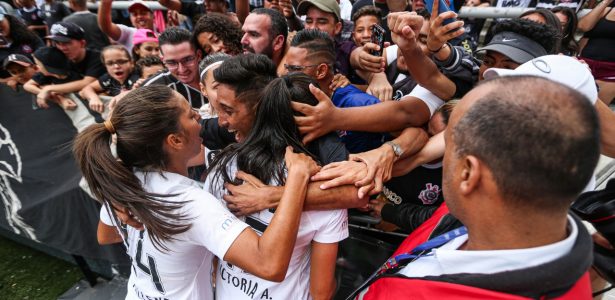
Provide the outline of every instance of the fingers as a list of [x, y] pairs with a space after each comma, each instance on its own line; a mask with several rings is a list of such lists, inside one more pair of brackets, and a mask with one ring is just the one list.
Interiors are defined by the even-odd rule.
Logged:
[[253, 185], [259, 187], [265, 185], [259, 179], [252, 175], [244, 172], [242, 171], [238, 171], [236, 174], [236, 178], [240, 179]]
[[310, 84], [309, 87], [310, 91], [315, 97], [317, 99], [319, 103], [324, 102], [330, 102], [330, 98], [321, 90], [312, 84]]
[[433, 3], [431, 12], [431, 16], [430, 20], [434, 20], [438, 17], [439, 5], [439, 0], [433, 0]]
[[372, 181], [372, 183], [360, 187], [358, 191], [358, 198], [362, 199], [368, 195], [370, 194], [374, 187], [374, 183]]
[[296, 101], [291, 101], [291, 105], [292, 109], [304, 115], [308, 116], [313, 114], [315, 109], [314, 106], [309, 105], [304, 103], [294, 102]]

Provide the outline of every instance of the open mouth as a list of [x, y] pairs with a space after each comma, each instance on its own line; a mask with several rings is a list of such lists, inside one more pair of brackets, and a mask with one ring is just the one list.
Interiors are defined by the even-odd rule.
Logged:
[[122, 71], [118, 71], [113, 73], [116, 75], [114, 76], [119, 77], [123, 77], [125, 73]]
[[235, 140], [238, 142], [240, 142], [240, 138], [241, 138], [240, 134], [237, 130], [227, 129], [229, 133], [233, 134], [235, 136]]

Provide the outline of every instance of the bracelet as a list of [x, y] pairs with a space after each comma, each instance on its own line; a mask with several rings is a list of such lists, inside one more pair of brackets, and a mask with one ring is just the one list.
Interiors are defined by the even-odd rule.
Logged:
[[429, 52], [433, 54], [435, 54], [441, 51], [444, 47], [445, 45], [446, 47], [447, 43], [444, 43], [443, 45], [436, 50], [434, 50], [428, 49]]

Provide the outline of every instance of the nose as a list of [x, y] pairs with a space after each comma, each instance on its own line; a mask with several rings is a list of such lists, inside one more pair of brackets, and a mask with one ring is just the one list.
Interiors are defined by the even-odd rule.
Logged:
[[241, 43], [242, 45], [246, 45], [250, 44], [248, 42], [248, 34], [246, 33], [242, 36]]
[[219, 126], [224, 128], [228, 128], [228, 121], [224, 115], [225, 114], [218, 114], [218, 124]]

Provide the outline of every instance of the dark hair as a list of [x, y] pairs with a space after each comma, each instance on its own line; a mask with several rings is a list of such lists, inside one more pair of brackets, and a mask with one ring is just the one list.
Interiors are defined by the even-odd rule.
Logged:
[[514, 204], [548, 210], [568, 207], [570, 203], [582, 190], [592, 176], [600, 152], [598, 119], [595, 110], [585, 97], [575, 90], [540, 77], [530, 76], [501, 77], [486, 81], [481, 85], [492, 85], [492, 88], [472, 105], [453, 129], [452, 133], [458, 156], [473, 155], [479, 158], [490, 170], [500, 194], [516, 201]]
[[160, 47], [167, 44], [172, 45], [178, 45], [182, 43], [187, 42], [191, 44], [194, 49], [199, 49], [197, 45], [192, 44], [192, 37], [190, 31], [180, 27], [169, 27], [163, 31], [158, 38]]
[[76, 137], [73, 150], [77, 162], [91, 190], [99, 201], [114, 208], [126, 208], [144, 224], [148, 234], [155, 246], [168, 250], [162, 242], [173, 239], [174, 235], [187, 231], [191, 225], [183, 222], [188, 220], [186, 216], [177, 212], [185, 202], [167, 201], [161, 198], [174, 195], [163, 195], [151, 193], [144, 190], [140, 181], [133, 172], [134, 168], [160, 172], [165, 170], [168, 160], [162, 146], [168, 135], [182, 131], [179, 120], [182, 111], [174, 100], [175, 92], [164, 85], [152, 85], [138, 88], [130, 92], [118, 103], [109, 120], [116, 130], [117, 160], [113, 155], [110, 148], [112, 135], [103, 124], [95, 124], [88, 127]]
[[228, 60], [231, 56], [225, 53], [219, 52], [218, 53], [214, 53], [207, 56], [203, 59], [199, 65], [200, 82], [204, 82], [207, 72], [210, 72], [208, 69], [208, 71], [204, 73], [203, 72], [206, 68], [213, 64], [218, 62], [222, 62]]
[[416, 10], [417, 15], [423, 16], [422, 17], [426, 20], [430, 20], [431, 16], [431, 15], [427, 9], [423, 8], [419, 8], [421, 9]]
[[143, 73], [143, 68], [146, 67], [150, 67], [155, 65], [159, 65], [164, 67], [164, 64], [160, 58], [161, 57], [155, 56], [146, 56], [141, 58], [135, 63], [135, 67], [140, 77], [142, 77]]
[[526, 16], [534, 14], [538, 14], [542, 16], [545, 20], [545, 24], [549, 26], [557, 32], [557, 37], [556, 46], [553, 53], [559, 53], [561, 47], [561, 43], [562, 33], [561, 26], [559, 20], [554, 13], [547, 9], [541, 8], [536, 8], [538, 9], [526, 11], [522, 14], [521, 14], [519, 18], [522, 18]]
[[205, 49], [202, 49], [198, 41], [198, 36], [202, 33], [207, 32], [211, 33], [221, 40], [226, 48], [232, 55], [236, 55], [242, 53], [241, 39], [243, 34], [239, 26], [227, 16], [219, 13], [208, 13], [200, 18], [196, 24], [192, 36], [192, 43], [195, 45], [205, 53]]
[[335, 64], [336, 58], [334, 40], [326, 33], [316, 29], [305, 29], [298, 32], [291, 41], [291, 47], [296, 47], [306, 49], [308, 53], [308, 57], [314, 57], [325, 60], [323, 61], [332, 67]]
[[285, 17], [278, 10], [265, 8], [258, 8], [251, 11], [250, 14], [264, 15], [268, 15], [270, 19], [271, 23], [271, 27], [269, 30], [269, 34], [272, 41], [277, 35], [283, 35], [285, 44], [288, 37], [288, 25]]
[[267, 84], [277, 77], [276, 67], [271, 60], [264, 55], [260, 54], [254, 54], [250, 53], [236, 56], [227, 60], [218, 67], [213, 73], [216, 81], [221, 84], [229, 85], [235, 93], [236, 98], [254, 108], [258, 104], [260, 97], [259, 95]]
[[8, 19], [10, 30], [9, 35], [10, 33], [10, 38], [14, 43], [18, 45], [29, 44], [33, 46], [37, 44], [41, 39], [32, 31], [28, 29], [24, 22], [20, 19], [14, 16], [9, 14], [5, 14], [4, 17]]
[[104, 57], [104, 53], [107, 51], [112, 50], [116, 50], [123, 51], [124, 53], [130, 61], [133, 61], [132, 57], [126, 48], [122, 45], [110, 45], [103, 48], [100, 55], [101, 62], [104, 64], [105, 62]]
[[382, 15], [382, 11], [378, 8], [370, 5], [362, 7], [356, 11], [352, 17], [352, 22], [355, 23], [360, 18], [364, 16], [373, 16], [377, 18], [378, 20], [378, 24], [381, 24]]
[[[498, 22], [493, 28], [493, 35], [502, 32], [513, 32], [524, 36], [534, 41], [539, 44], [550, 54], [556, 53], [558, 41], [559, 43], [558, 31], [550, 26], [542, 24], [533, 21], [517, 18], [519, 19], [511, 19]], [[488, 45], [488, 42], [484, 43]]]
[[578, 18], [576, 13], [571, 8], [558, 6], [550, 9], [554, 14], [558, 13], [562, 13], [566, 15], [568, 19], [568, 22], [562, 33], [561, 48], [562, 51], [568, 52], [567, 55], [575, 55], [578, 51], [579, 45], [574, 36], [576, 34], [578, 23]]
[[221, 187], [216, 182], [221, 179], [225, 182], [232, 182], [227, 166], [236, 158], [238, 169], [253, 175], [265, 183], [283, 185], [286, 179], [284, 160], [285, 148], [290, 145], [295, 151], [308, 154], [318, 162], [318, 158], [311, 154], [301, 141], [301, 136], [294, 120], [295, 113], [291, 106], [291, 101], [296, 101], [315, 106], [318, 102], [311, 93], [309, 89], [309, 84], [319, 87], [315, 80], [302, 73], [293, 73], [274, 79], [263, 90], [262, 99], [257, 111], [253, 127], [246, 139], [243, 143], [235, 143], [227, 147], [216, 156], [207, 173], [213, 173], [213, 182], [212, 187]]
[[72, 0], [68, 1], [73, 3], [73, 5], [80, 7], [80, 8], [87, 7], [87, 0]]

